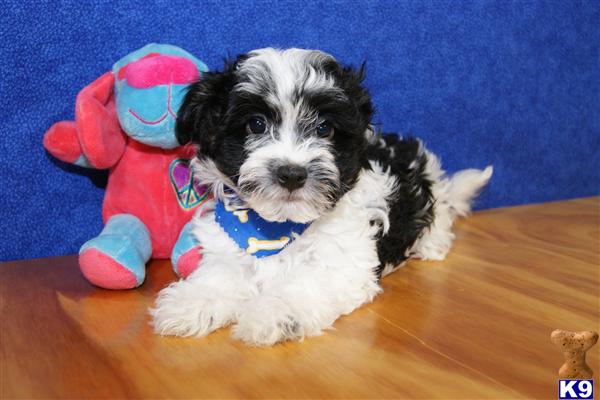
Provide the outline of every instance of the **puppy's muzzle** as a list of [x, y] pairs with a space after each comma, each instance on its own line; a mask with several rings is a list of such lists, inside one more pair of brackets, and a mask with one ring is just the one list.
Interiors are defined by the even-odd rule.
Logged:
[[285, 188], [291, 192], [304, 186], [306, 182], [308, 175], [306, 168], [297, 165], [287, 164], [278, 167], [275, 172], [276, 177], [277, 181], [281, 186]]

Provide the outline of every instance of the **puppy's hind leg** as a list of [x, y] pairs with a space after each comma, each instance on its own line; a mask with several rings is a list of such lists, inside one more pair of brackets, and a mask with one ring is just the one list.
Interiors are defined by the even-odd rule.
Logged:
[[435, 155], [428, 152], [427, 157], [426, 173], [432, 182], [432, 193], [434, 200], [433, 208], [434, 218], [432, 223], [415, 243], [409, 252], [412, 257], [427, 260], [443, 260], [450, 249], [455, 236], [452, 230], [453, 221], [459, 216], [467, 216], [471, 210], [471, 206], [474, 199], [488, 182], [492, 176], [493, 168], [489, 166], [483, 170], [471, 169], [462, 170], [448, 178], [442, 169], [439, 161]]

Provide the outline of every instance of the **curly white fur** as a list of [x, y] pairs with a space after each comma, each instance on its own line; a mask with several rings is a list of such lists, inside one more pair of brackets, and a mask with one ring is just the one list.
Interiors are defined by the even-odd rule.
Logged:
[[218, 328], [234, 323], [233, 336], [253, 345], [270, 345], [280, 341], [318, 335], [339, 317], [370, 301], [381, 291], [374, 271], [379, 263], [374, 238], [379, 228], [369, 222], [377, 219], [387, 226], [387, 205], [384, 199], [393, 191], [395, 179], [375, 165], [374, 171], [363, 172], [356, 187], [345, 195], [334, 208], [309, 226], [304, 233], [278, 254], [260, 259], [244, 253], [227, 235], [215, 221], [213, 212], [194, 217], [194, 232], [203, 248], [201, 266], [186, 279], [172, 284], [160, 292], [155, 308], [151, 310], [153, 326], [158, 334], [182, 336], [203, 336]]

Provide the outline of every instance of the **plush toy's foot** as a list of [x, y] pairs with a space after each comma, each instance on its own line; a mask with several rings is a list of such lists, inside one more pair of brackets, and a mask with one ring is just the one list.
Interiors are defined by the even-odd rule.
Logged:
[[93, 284], [100, 287], [110, 289], [127, 289], [137, 287], [145, 280], [145, 265], [151, 254], [151, 243], [148, 231], [141, 221], [135, 216], [127, 214], [120, 214], [112, 217], [107, 223], [101, 234], [85, 243], [80, 250], [80, 268], [84, 276]]
[[196, 246], [189, 250], [185, 253], [179, 257], [176, 263], [173, 267], [176, 273], [179, 277], [184, 278], [188, 277], [191, 273], [197, 269], [200, 263], [202, 257], [201, 252], [201, 246]]
[[88, 281], [97, 286], [108, 289], [129, 289], [139, 286], [136, 277], [131, 271], [108, 255], [97, 249], [92, 247], [80, 254], [79, 263], [81, 271]]
[[172, 252], [171, 259], [172, 265], [175, 272], [180, 278], [185, 278], [198, 268], [202, 256], [201, 251], [201, 246], [199, 246], [198, 242], [191, 233], [192, 223], [188, 222], [182, 230]]

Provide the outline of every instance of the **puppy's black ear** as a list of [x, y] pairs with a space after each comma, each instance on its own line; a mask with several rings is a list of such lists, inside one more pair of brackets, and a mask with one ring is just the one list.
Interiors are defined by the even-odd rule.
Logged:
[[340, 67], [334, 73], [340, 85], [353, 103], [363, 120], [367, 123], [369, 123], [375, 111], [371, 101], [371, 97], [368, 91], [363, 85], [366, 74], [366, 61], [361, 64], [360, 68], [356, 69], [350, 66]]
[[207, 154], [212, 153], [215, 139], [228, 105], [229, 94], [234, 85], [234, 76], [235, 64], [227, 63], [223, 72], [207, 72], [196, 82], [190, 85], [187, 93], [179, 109], [175, 129], [177, 141], [183, 145], [192, 142], [199, 145], [201, 151]]

